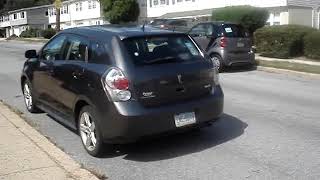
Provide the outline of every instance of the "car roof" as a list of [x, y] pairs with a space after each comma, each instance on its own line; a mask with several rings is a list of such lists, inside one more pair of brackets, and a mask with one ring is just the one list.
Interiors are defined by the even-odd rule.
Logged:
[[144, 25], [99, 25], [95, 26], [89, 26], [72, 28], [62, 31], [62, 33], [72, 33], [86, 36], [97, 39], [100, 39], [107, 36], [118, 36], [121, 40], [133, 37], [149, 36], [156, 35], [167, 35], [178, 34], [182, 34], [184, 33], [175, 32], [152, 27], [147, 25], [143, 26]]
[[207, 22], [199, 23], [200, 24], [212, 24], [220, 26], [220, 25], [229, 24], [233, 24], [237, 25], [237, 23], [224, 21], [211, 21]]

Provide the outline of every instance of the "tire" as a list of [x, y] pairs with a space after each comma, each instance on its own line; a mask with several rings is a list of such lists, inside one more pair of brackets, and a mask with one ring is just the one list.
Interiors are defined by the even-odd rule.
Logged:
[[33, 96], [31, 83], [27, 80], [25, 80], [23, 84], [23, 88], [22, 86], [23, 91], [23, 95], [26, 108], [30, 113], [37, 113], [42, 112], [36, 105], [34, 96]]
[[219, 72], [222, 72], [224, 69], [224, 64], [220, 55], [216, 54], [212, 54], [211, 56], [210, 54], [211, 60], [214, 62], [212, 63], [217, 63], [218, 61], [219, 65], [218, 63], [218, 68]]
[[81, 140], [82, 143], [86, 151], [92, 156], [96, 157], [100, 157], [104, 149], [104, 145], [103, 140], [100, 129], [99, 128], [98, 122], [99, 122], [97, 119], [98, 117], [94, 110], [91, 106], [84, 106], [81, 110], [79, 114], [78, 121], [78, 130]]

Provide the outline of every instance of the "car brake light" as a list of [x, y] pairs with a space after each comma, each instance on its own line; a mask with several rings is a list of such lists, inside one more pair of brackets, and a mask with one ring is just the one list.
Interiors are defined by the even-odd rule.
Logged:
[[131, 92], [127, 89], [129, 89], [129, 81], [125, 76], [121, 70], [116, 68], [111, 68], [106, 74], [104, 80], [103, 78], [103, 82], [105, 89], [106, 90], [110, 93], [111, 97], [114, 101], [127, 101], [131, 99]]
[[227, 39], [224, 37], [223, 36], [220, 40], [220, 47], [227, 47]]

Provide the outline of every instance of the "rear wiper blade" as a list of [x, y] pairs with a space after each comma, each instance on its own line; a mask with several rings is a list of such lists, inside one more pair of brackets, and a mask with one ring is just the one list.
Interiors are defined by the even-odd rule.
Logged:
[[143, 62], [146, 64], [151, 64], [158, 63], [164, 61], [164, 62], [167, 61], [178, 59], [176, 57], [168, 56], [169, 57], [159, 58], [154, 59], [150, 60], [147, 60]]

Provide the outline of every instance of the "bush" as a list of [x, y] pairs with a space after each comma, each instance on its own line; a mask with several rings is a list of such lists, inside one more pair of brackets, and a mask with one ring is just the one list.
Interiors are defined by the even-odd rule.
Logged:
[[10, 36], [5, 40], [13, 40], [17, 38], [18, 38], [18, 36], [14, 34]]
[[101, 0], [101, 3], [103, 7], [103, 10], [105, 18], [112, 24], [118, 24], [122, 23], [133, 22], [137, 20], [140, 12], [139, 4], [138, 4], [137, 0]]
[[231, 7], [220, 8], [213, 11], [212, 16], [212, 20], [215, 21], [226, 21], [235, 23], [240, 24], [244, 27], [252, 34], [259, 28], [263, 27], [266, 23], [269, 17], [269, 13], [266, 9], [262, 8], [255, 7], [249, 6], [229, 6]]
[[56, 33], [56, 30], [55, 30], [51, 28], [47, 29], [42, 31], [42, 36], [47, 39], [51, 39]]
[[257, 48], [257, 52], [264, 56], [276, 58], [283, 58], [285, 59], [298, 56], [303, 55], [304, 48], [304, 44], [303, 40], [304, 36], [311, 32], [315, 31], [315, 29], [304, 26], [294, 25], [284, 25], [280, 26], [276, 26], [266, 27], [260, 29], [256, 31], [255, 36], [255, 44]]
[[29, 38], [38, 37], [39, 35], [40, 30], [39, 29], [35, 29], [32, 28], [28, 29], [24, 31], [20, 34], [20, 37], [27, 38]]
[[320, 60], [320, 31], [315, 31], [305, 36], [304, 41], [304, 52], [305, 56], [309, 58], [318, 59]]

